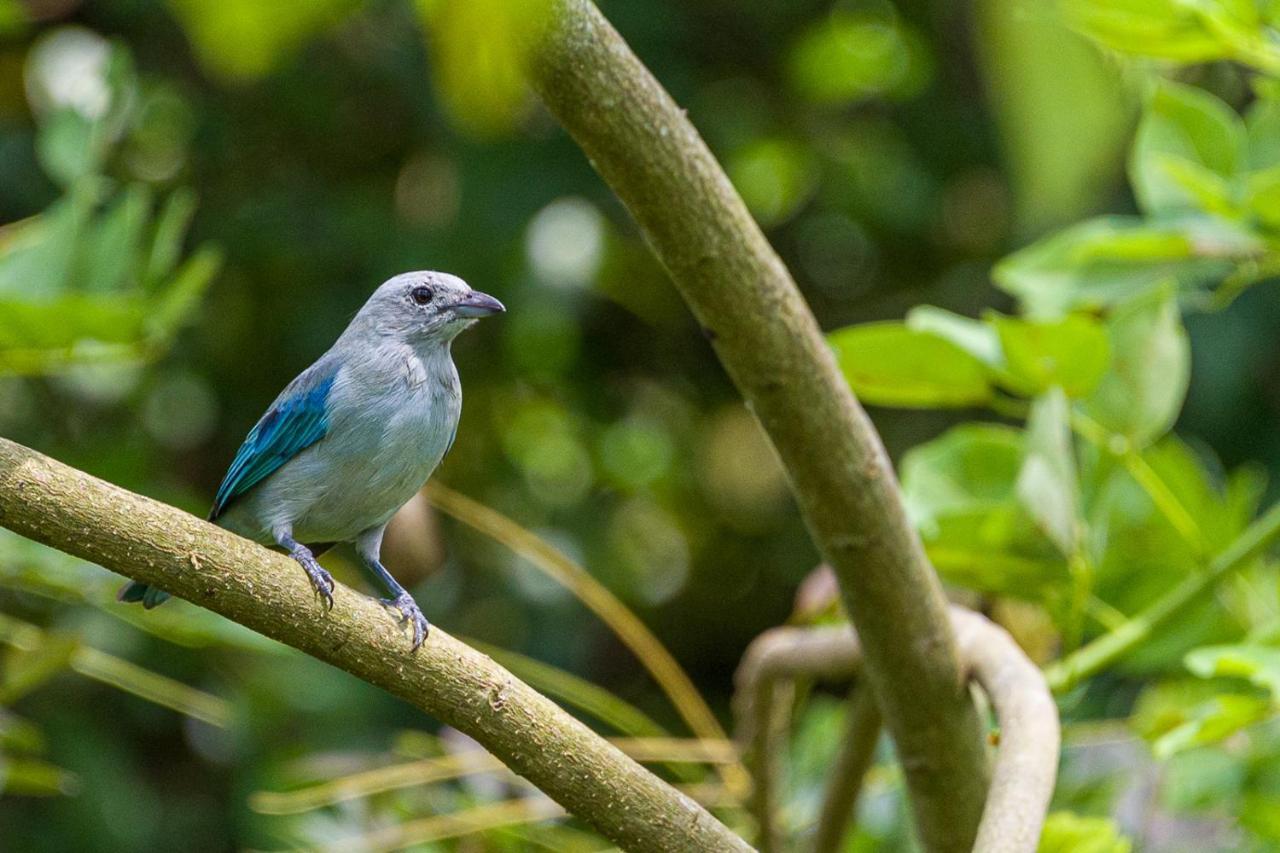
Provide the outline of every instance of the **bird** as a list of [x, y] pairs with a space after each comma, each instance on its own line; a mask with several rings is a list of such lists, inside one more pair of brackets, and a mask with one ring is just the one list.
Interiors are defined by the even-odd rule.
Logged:
[[[454, 443], [461, 412], [461, 386], [450, 348], [456, 336], [481, 318], [506, 311], [502, 303], [451, 273], [416, 270], [394, 276], [379, 286], [356, 314], [331, 348], [287, 385], [248, 434], [219, 486], [207, 520], [257, 543], [282, 549], [301, 565], [325, 608], [332, 609], [334, 581], [315, 558], [337, 543], [352, 542], [364, 568], [390, 595], [381, 602], [399, 612], [401, 624], [411, 627], [413, 652], [421, 646], [431, 627], [418, 604], [381, 563], [380, 552], [385, 529], [392, 516], [421, 489]], [[118, 600], [154, 608], [170, 596], [158, 587], [133, 581], [121, 588]]]

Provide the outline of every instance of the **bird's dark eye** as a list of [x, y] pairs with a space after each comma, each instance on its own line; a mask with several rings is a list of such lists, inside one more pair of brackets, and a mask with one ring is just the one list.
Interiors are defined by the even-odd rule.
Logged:
[[418, 286], [411, 290], [410, 295], [413, 301], [419, 305], [425, 305], [430, 302], [433, 294], [430, 288], [425, 286]]

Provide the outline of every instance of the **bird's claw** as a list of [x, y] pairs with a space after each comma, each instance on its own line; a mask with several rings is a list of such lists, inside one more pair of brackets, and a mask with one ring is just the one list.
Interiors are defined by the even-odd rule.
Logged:
[[331, 611], [333, 607], [333, 593], [335, 585], [331, 575], [312, 557], [295, 556], [297, 560], [305, 570], [316, 593], [321, 599], [326, 609]]
[[428, 621], [415, 601], [408, 593], [404, 592], [394, 598], [380, 600], [383, 605], [398, 610], [402, 617], [398, 620], [401, 625], [408, 623], [412, 624], [413, 630], [412, 650], [416, 651], [422, 644], [429, 632], [430, 626]]

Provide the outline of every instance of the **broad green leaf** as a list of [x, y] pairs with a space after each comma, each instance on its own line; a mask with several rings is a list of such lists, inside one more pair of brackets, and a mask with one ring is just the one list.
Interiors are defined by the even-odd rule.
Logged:
[[1028, 422], [1026, 440], [1026, 457], [1017, 479], [1016, 490], [1023, 505], [1041, 529], [1054, 543], [1065, 557], [1070, 557], [1077, 553], [1081, 533], [1080, 506], [1075, 457], [1071, 437], [1069, 402], [1061, 389], [1054, 389], [1034, 401]]
[[1248, 166], [1255, 171], [1280, 166], [1280, 91], [1269, 89], [1260, 93], [1259, 97], [1246, 113], [1245, 122], [1248, 150]]
[[1280, 703], [1280, 647], [1250, 644], [1201, 647], [1188, 653], [1185, 660], [1187, 668], [1201, 678], [1230, 677], [1247, 679], [1256, 686], [1271, 691], [1273, 702]]
[[1089, 37], [1112, 49], [1126, 53], [1196, 63], [1226, 56], [1226, 47], [1218, 37], [1207, 30], [1194, 4], [1170, 0], [1064, 0], [1063, 9], [1070, 24]]
[[1260, 254], [1265, 248], [1257, 236], [1217, 219], [1190, 217], [1164, 222], [1150, 222], [1134, 217], [1107, 216], [1089, 220], [1035, 243], [1002, 260], [992, 272], [998, 286], [1017, 297], [1032, 318], [1059, 317], [1075, 309], [1098, 310], [1130, 301], [1168, 282], [1177, 282], [1180, 290], [1204, 285], [1230, 274], [1237, 261]]
[[1010, 427], [981, 424], [958, 425], [939, 438], [911, 450], [900, 464], [904, 496], [908, 511], [924, 538], [928, 554], [937, 571], [951, 584], [981, 591], [1037, 599], [1065, 578], [1065, 566], [1049, 542], [1019, 505], [1015, 488], [1023, 457], [1023, 434]]
[[1179, 172], [1169, 166], [1180, 161], [1220, 179], [1230, 179], [1244, 166], [1247, 154], [1244, 123], [1228, 105], [1201, 89], [1165, 82], [1155, 91], [1146, 108], [1135, 139], [1130, 159], [1130, 177], [1140, 204], [1150, 216], [1169, 212], [1205, 209], [1201, 199], [1178, 179]]
[[857, 395], [869, 404], [914, 408], [938, 408], [971, 406], [984, 402], [990, 397], [991, 391], [986, 368], [978, 359], [944, 338], [910, 329], [901, 323], [884, 322], [859, 325], [836, 331], [828, 336], [846, 378]]
[[929, 333], [947, 340], [974, 356], [983, 363], [993, 367], [1002, 367], [1004, 359], [997, 333], [989, 324], [936, 307], [925, 305], [913, 308], [906, 314], [905, 321], [907, 328], [918, 332]]
[[1085, 411], [1110, 431], [1125, 436], [1142, 447], [1158, 438], [1171, 428], [1181, 409], [1188, 388], [1191, 358], [1189, 341], [1182, 323], [1177, 300], [1170, 288], [1164, 288], [1118, 308], [1107, 320], [1106, 330], [1110, 340], [1111, 363], [1095, 392], [1085, 403]]
[[1192, 710], [1187, 721], [1158, 738], [1153, 744], [1152, 749], [1157, 758], [1164, 759], [1188, 749], [1215, 744], [1244, 728], [1274, 716], [1276, 712], [1272, 702], [1265, 698], [1252, 695], [1224, 693], [1206, 701]]
[[1133, 848], [1132, 842], [1122, 836], [1113, 822], [1107, 818], [1081, 816], [1071, 812], [1060, 811], [1049, 814], [1045, 822], [1038, 848], [1038, 853], [1129, 853]]
[[991, 508], [967, 512], [957, 512], [938, 518], [922, 533], [928, 558], [941, 575], [949, 584], [986, 593], [1011, 596], [1041, 602], [1065, 583], [1068, 577], [1066, 564], [1056, 552], [1054, 545], [1041, 533], [1023, 507], [998, 505]]
[[1055, 386], [1061, 387], [1069, 397], [1082, 397], [1094, 389], [1108, 368], [1109, 350], [1107, 335], [1101, 323], [1091, 317], [1075, 314], [1056, 320], [1024, 320], [991, 314], [987, 320], [996, 329], [1005, 359], [1007, 380], [1017, 392], [1030, 396], [1040, 394]]
[[903, 458], [900, 468], [904, 500], [915, 523], [923, 529], [930, 529], [941, 516], [987, 510], [1016, 504], [1015, 483], [1022, 463], [1023, 439], [1020, 431], [1009, 427], [980, 424], [969, 424], [955, 427], [937, 439], [912, 449]]

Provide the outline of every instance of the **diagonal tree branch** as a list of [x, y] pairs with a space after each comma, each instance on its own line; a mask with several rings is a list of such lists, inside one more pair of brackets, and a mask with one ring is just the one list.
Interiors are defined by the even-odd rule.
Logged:
[[531, 15], [529, 61], [531, 84], [632, 214], [714, 346], [718, 356], [778, 450], [813, 538], [837, 574], [846, 607], [865, 646], [867, 675], [903, 763], [921, 838], [930, 851], [970, 849], [989, 780], [976, 712], [965, 688], [940, 585], [904, 512], [898, 485], [877, 434], [844, 380], [814, 318], [789, 275], [693, 125], [589, 0], [545, 0], [545, 16]]
[[339, 586], [331, 613], [322, 608], [295, 562], [169, 506], [112, 485], [0, 437], [0, 525], [19, 534], [165, 590], [338, 667], [405, 700], [477, 740], [511, 768], [624, 849], [642, 851], [749, 851], [749, 846], [688, 797], [644, 769], [613, 746], [490, 659], [436, 628], [415, 655], [392, 614], [370, 598]]

